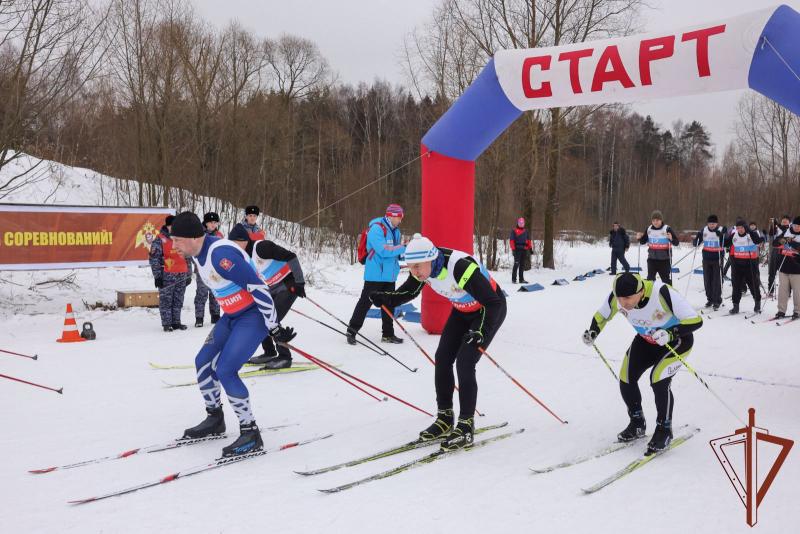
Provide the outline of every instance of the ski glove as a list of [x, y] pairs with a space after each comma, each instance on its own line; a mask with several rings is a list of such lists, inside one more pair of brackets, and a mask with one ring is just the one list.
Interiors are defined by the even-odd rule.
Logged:
[[192, 279], [191, 275], [190, 275], [186, 277], [186, 286], [189, 287], [187, 286], [191, 285]]
[[278, 325], [271, 330], [270, 329], [270, 334], [274, 340], [279, 343], [287, 343], [296, 337], [296, 333], [292, 327], [282, 327]]
[[658, 329], [651, 334], [651, 338], [660, 346], [664, 346], [668, 344], [672, 339], [672, 335], [667, 331], [663, 329]]
[[304, 287], [305, 283], [295, 283], [291, 288], [292, 293], [301, 298], [306, 298], [306, 295]]
[[587, 345], [593, 345], [597, 336], [597, 332], [594, 330], [585, 330], [582, 337], [583, 342]]
[[155, 287], [160, 289], [163, 288], [163, 279], [162, 277], [158, 277], [156, 278], [155, 279]]
[[470, 330], [465, 334], [463, 338], [463, 342], [468, 345], [474, 345], [479, 346], [483, 344], [484, 338], [483, 334], [479, 331], [474, 330]]

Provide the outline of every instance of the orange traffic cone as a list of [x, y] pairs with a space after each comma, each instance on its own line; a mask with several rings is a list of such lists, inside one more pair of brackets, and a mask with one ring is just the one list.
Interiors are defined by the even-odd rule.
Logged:
[[71, 304], [69, 302], [66, 306], [66, 314], [64, 322], [64, 326], [61, 338], [56, 340], [58, 342], [82, 342], [87, 340], [80, 336]]

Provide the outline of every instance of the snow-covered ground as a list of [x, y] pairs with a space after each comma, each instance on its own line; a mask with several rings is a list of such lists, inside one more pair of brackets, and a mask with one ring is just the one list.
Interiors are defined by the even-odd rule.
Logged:
[[[0, 378], [0, 416], [0, 523], [2, 532], [399, 532], [746, 532], [745, 512], [707, 442], [743, 426], [690, 374], [682, 371], [674, 381], [675, 423], [701, 427], [700, 435], [595, 495], [583, 496], [580, 489], [600, 480], [641, 453], [644, 444], [581, 465], [537, 476], [529, 468], [550, 465], [608, 444], [628, 421], [616, 382], [594, 352], [581, 343], [580, 336], [611, 286], [606, 274], [557, 288], [551, 281], [607, 266], [607, 247], [563, 243], [559, 270], [528, 272], [528, 280], [545, 285], [545, 291], [518, 293], [507, 271], [494, 274], [510, 296], [508, 318], [489, 350], [498, 362], [570, 424], [562, 425], [537, 405], [486, 360], [478, 364], [480, 425], [508, 421], [510, 429], [526, 428], [520, 436], [338, 494], [325, 495], [315, 491], [348, 482], [426, 454], [425, 449], [310, 478], [301, 477], [292, 471], [327, 466], [413, 439], [431, 420], [397, 402], [376, 402], [321, 370], [246, 380], [260, 426], [295, 424], [264, 436], [267, 447], [332, 432], [332, 438], [124, 496], [73, 508], [65, 502], [144, 482], [214, 459], [224, 443], [217, 442], [42, 475], [29, 475], [26, 470], [93, 458], [168, 440], [203, 418], [203, 403], [195, 387], [166, 389], [162, 381], [191, 381], [193, 370], [153, 371], [147, 363], [190, 364], [211, 327], [163, 334], [156, 310], [89, 310], [81, 303], [115, 303], [117, 289], [151, 289], [149, 268], [79, 269], [68, 283], [40, 284], [71, 272], [0, 273], [0, 349], [40, 355], [36, 362], [0, 353], [0, 373], [64, 388], [63, 396]], [[757, 424], [777, 435], [795, 439], [800, 435], [797, 407], [800, 399], [800, 325], [751, 324], [740, 316], [713, 318], [698, 332], [690, 361], [714, 389], [744, 420], [748, 407], [756, 407]], [[426, 409], [434, 411], [433, 369], [410, 341], [389, 350], [419, 372], [409, 373], [389, 359], [345, 343], [343, 337], [293, 313], [284, 321], [298, 330], [297, 346]], [[304, 257], [306, 269], [314, 273], [310, 296], [347, 321], [361, 287], [361, 269], [331, 255]], [[793, 450], [759, 509], [758, 532], [794, 532], [800, 467]], [[99, 337], [91, 343], [57, 344], [67, 302], [75, 304], [79, 322], [92, 321]], [[598, 344], [617, 368], [634, 332], [620, 316], [603, 332]], [[690, 275], [674, 284], [698, 307], [704, 303], [701, 276]], [[59, 191], [75, 191], [57, 201], [77, 203], [87, 187], [79, 175], [71, 185], [61, 184]], [[408, 329], [432, 355], [439, 339], [408, 322]], [[649, 426], [653, 428], [656, 409], [645, 377], [640, 382]], [[295, 308], [322, 321], [333, 322], [308, 302], [299, 300]], [[759, 457], [762, 480], [775, 454], [762, 444]], [[362, 332], [376, 341], [380, 335], [380, 320], [369, 318]], [[183, 320], [191, 324], [194, 284], [188, 288]], [[14, 201], [29, 202], [53, 189], [41, 183], [42, 191], [19, 195]], [[235, 432], [235, 417], [226, 405], [228, 425]], [[752, 309], [752, 298], [743, 298], [743, 310]], [[775, 312], [775, 301], [766, 302], [766, 314]], [[100, 202], [95, 189], [90, 202]], [[627, 257], [636, 263], [635, 249]], [[689, 258], [680, 267], [687, 273]]]
[[[2, 405], [0, 524], [5, 532], [241, 532], [253, 529], [275, 532], [616, 532], [626, 529], [641, 532], [745, 532], [744, 512], [707, 442], [742, 426], [687, 372], [674, 379], [675, 421], [702, 427], [702, 432], [683, 446], [593, 496], [582, 496], [580, 489], [603, 478], [641, 452], [642, 445], [582, 465], [543, 475], [532, 475], [528, 468], [552, 464], [609, 442], [626, 422], [625, 409], [611, 375], [592, 351], [583, 346], [579, 336], [609, 289], [610, 276], [601, 275], [560, 288], [549, 283], [606, 265], [607, 248], [580, 245], [565, 249], [566, 266], [556, 272], [532, 272], [527, 277], [547, 287], [537, 293], [514, 293], [507, 271], [496, 276], [510, 293], [508, 318], [490, 351], [502, 365], [570, 424], [562, 425], [536, 405], [486, 360], [479, 363], [479, 407], [486, 415], [479, 424], [504, 421], [527, 432], [508, 440], [336, 495], [323, 495], [314, 490], [354, 480], [425, 453], [418, 451], [311, 478], [299, 477], [293, 471], [336, 463], [414, 438], [430, 419], [396, 402], [377, 403], [323, 371], [247, 379], [260, 425], [299, 424], [264, 436], [269, 446], [333, 431], [334, 438], [121, 497], [74, 508], [65, 502], [144, 481], [213, 459], [222, 444], [213, 443], [34, 477], [25, 470], [100, 456], [169, 439], [203, 416], [201, 397], [194, 388], [165, 389], [161, 380], [191, 380], [191, 370], [153, 371], [146, 362], [191, 363], [210, 327], [164, 334], [154, 310], [80, 312], [79, 321], [92, 320], [99, 335], [96, 342], [56, 345], [63, 318], [60, 307], [87, 294], [100, 301], [113, 299], [110, 287], [150, 287], [150, 277], [144, 269], [79, 271], [79, 289], [44, 291], [44, 312], [5, 314], [0, 348], [41, 355], [36, 362], [4, 355], [0, 365], [3, 373], [65, 388], [63, 396], [7, 381], [0, 382], [6, 401]], [[800, 326], [753, 325], [741, 318], [709, 319], [698, 334], [690, 362], [707, 375], [710, 386], [744, 418], [748, 407], [756, 407], [758, 424], [790, 439], [800, 434], [797, 411], [800, 389], [797, 342]], [[415, 375], [365, 349], [349, 347], [340, 336], [292, 313], [286, 322], [300, 331], [296, 345], [428, 410], [434, 410], [433, 369], [410, 342], [391, 349], [395, 356], [420, 369]], [[783, 533], [793, 528], [800, 468], [793, 451], [762, 505], [758, 530]], [[325, 271], [342, 285], [334, 291], [315, 286], [309, 294], [346, 320], [360, 285], [360, 270], [331, 263]], [[619, 317], [604, 331], [598, 345], [618, 367], [633, 330]], [[439, 340], [411, 322], [406, 326], [431, 354]], [[644, 378], [641, 384], [649, 424], [655, 420], [652, 394]], [[688, 295], [694, 305], [703, 305], [699, 276], [693, 275]], [[307, 302], [299, 301], [296, 308], [323, 321], [330, 320]], [[363, 332], [375, 340], [380, 335], [380, 321], [369, 319]], [[11, 298], [17, 306], [38, 298], [20, 289]], [[193, 314], [188, 298], [183, 320], [188, 323]], [[686, 278], [676, 284], [684, 292]]]

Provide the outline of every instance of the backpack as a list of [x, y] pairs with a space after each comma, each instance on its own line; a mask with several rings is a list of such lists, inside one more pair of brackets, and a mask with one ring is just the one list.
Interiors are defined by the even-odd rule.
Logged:
[[[359, 236], [357, 252], [358, 254], [358, 260], [360, 264], [365, 265], [366, 261], [373, 253], [373, 251], [367, 249], [367, 236], [371, 226], [362, 230]], [[386, 237], [387, 233], [387, 228], [380, 222], [374, 223], [379, 225], [383, 231], [384, 237]]]

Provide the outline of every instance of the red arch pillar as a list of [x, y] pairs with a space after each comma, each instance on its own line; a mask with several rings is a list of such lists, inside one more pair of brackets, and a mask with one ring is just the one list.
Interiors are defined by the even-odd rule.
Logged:
[[[422, 234], [432, 240], [435, 245], [459, 250], [472, 254], [473, 248], [475, 162], [456, 159], [434, 152], [428, 152], [426, 145], [421, 145], [422, 187]], [[427, 286], [423, 289], [421, 325], [431, 334], [440, 334], [452, 307], [448, 300], [436, 294]]]

